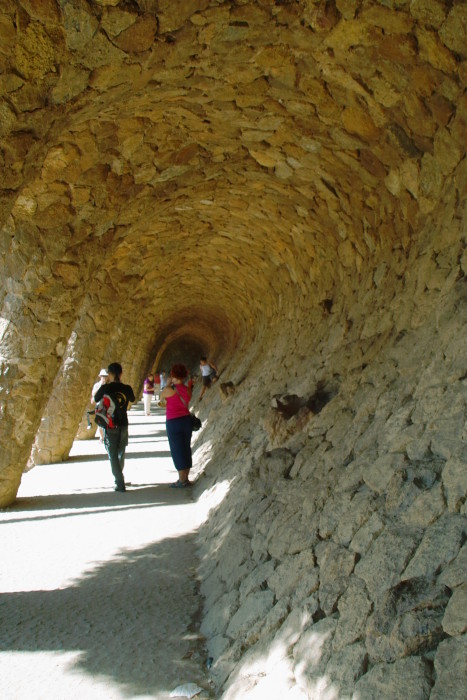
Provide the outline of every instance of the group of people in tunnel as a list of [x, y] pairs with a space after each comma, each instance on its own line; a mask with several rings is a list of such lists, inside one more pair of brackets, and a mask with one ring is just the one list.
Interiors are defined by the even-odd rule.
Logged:
[[[192, 397], [194, 380], [184, 363], [174, 363], [171, 368], [169, 378], [164, 370], [157, 374], [151, 373], [145, 378], [143, 386], [143, 397], [145, 414], [149, 416], [152, 398], [158, 394], [160, 406], [165, 406], [166, 414], [166, 430], [171, 456], [178, 475], [177, 481], [171, 484], [171, 488], [186, 488], [192, 485], [189, 476], [192, 465], [191, 441], [192, 433], [192, 417], [189, 406]], [[110, 461], [110, 465], [115, 482], [114, 491], [125, 492], [126, 488], [123, 474], [126, 448], [128, 444], [128, 410], [136, 398], [132, 387], [122, 382], [123, 367], [118, 363], [113, 361], [106, 370], [102, 369], [92, 391], [92, 400], [96, 410], [87, 412], [88, 428], [90, 424], [89, 415], [99, 413], [104, 405], [107, 412], [112, 405], [112, 411], [108, 422], [99, 427], [101, 437]], [[215, 364], [204, 356], [199, 359], [202, 384], [199, 400], [203, 398], [206, 391], [218, 378], [218, 371]]]

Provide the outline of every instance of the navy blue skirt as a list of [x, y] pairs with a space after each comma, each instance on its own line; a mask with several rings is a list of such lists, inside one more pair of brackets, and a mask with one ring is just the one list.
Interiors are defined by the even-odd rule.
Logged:
[[183, 470], [191, 469], [192, 465], [191, 440], [192, 431], [190, 415], [172, 419], [166, 421], [166, 428], [171, 454], [175, 467], [178, 471]]

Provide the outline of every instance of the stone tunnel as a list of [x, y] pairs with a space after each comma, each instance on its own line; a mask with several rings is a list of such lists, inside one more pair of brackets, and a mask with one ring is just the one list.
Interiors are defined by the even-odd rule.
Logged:
[[466, 293], [467, 4], [456, 0], [0, 0], [1, 275], [0, 363], [0, 507], [13, 503], [26, 465], [65, 460], [77, 434], [95, 375], [108, 361], [121, 361], [125, 379], [138, 390], [148, 369], [183, 357], [193, 367], [201, 353], [210, 356], [221, 370], [220, 380], [198, 408], [205, 426], [198, 440], [205, 488], [224, 485], [225, 495], [209, 519], [200, 552], [201, 590], [206, 601], [202, 627], [213, 662], [212, 675], [226, 698], [250, 697], [267, 678], [290, 683], [290, 698], [451, 700], [465, 697], [467, 608], [466, 477], [467, 332]]

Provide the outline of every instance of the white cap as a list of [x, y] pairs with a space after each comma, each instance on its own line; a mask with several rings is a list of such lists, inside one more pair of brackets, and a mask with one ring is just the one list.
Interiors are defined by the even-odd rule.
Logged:
[[99, 376], [102, 376], [107, 377], [108, 376], [108, 372], [103, 368], [99, 373]]

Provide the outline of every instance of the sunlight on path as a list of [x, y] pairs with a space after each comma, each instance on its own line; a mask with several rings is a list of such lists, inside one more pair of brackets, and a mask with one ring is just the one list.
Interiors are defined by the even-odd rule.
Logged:
[[16, 504], [0, 512], [0, 594], [0, 669], [2, 700], [73, 699], [165, 698], [173, 687], [190, 680], [208, 688], [203, 670], [204, 657], [198, 638], [189, 628], [200, 606], [194, 574], [195, 566], [194, 536], [199, 520], [199, 510], [189, 489], [181, 491], [168, 488], [176, 478], [166, 439], [163, 410], [157, 409], [147, 418], [138, 403], [130, 412], [130, 436], [124, 478], [129, 485], [126, 493], [115, 493], [107, 454], [97, 439], [75, 442], [67, 463], [39, 466], [24, 475]]

